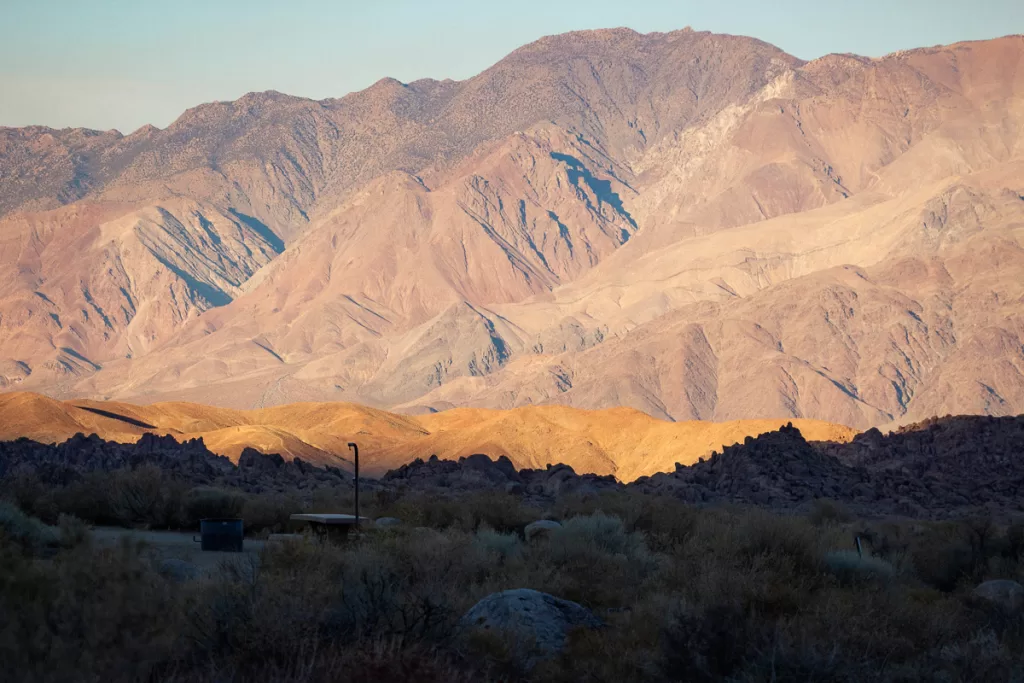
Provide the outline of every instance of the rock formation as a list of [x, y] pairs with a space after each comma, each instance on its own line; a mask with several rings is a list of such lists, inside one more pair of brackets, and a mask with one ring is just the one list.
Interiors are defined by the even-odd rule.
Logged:
[[[367, 491], [455, 496], [476, 492], [511, 494], [542, 505], [566, 495], [588, 496], [612, 491], [670, 496], [698, 506], [731, 503], [763, 507], [778, 511], [803, 512], [817, 499], [831, 499], [868, 518], [891, 515], [925, 519], [976, 516], [1012, 517], [1021, 513], [1020, 491], [1024, 489], [1024, 418], [967, 417], [933, 421], [884, 436], [873, 430], [847, 444], [806, 442], [799, 430], [791, 426], [744, 440], [690, 466], [677, 465], [675, 471], [645, 476], [625, 485], [610, 475], [581, 474], [563, 463], [539, 469], [517, 469], [509, 458], [476, 454], [456, 460], [417, 459], [374, 479], [360, 479]], [[172, 437], [147, 434], [136, 443], [123, 444], [79, 435], [59, 445], [45, 445], [25, 439], [0, 443], [0, 479], [30, 475], [49, 485], [67, 485], [89, 472], [105, 472], [154, 465], [171, 477], [199, 485], [232, 486], [252, 493], [297, 492], [353, 486], [350, 473], [335, 467], [317, 467], [297, 458], [290, 461], [247, 448], [236, 463], [208, 451], [201, 439], [179, 443]]]

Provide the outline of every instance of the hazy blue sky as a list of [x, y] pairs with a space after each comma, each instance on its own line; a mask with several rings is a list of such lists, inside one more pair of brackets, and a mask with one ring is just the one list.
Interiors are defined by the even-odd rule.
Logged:
[[696, 29], [756, 36], [806, 60], [831, 52], [853, 52], [874, 56], [905, 48], [1024, 33], [1024, 0], [665, 0], [373, 0], [365, 2], [314, 0], [0, 0], [0, 19], [4, 28], [0, 48], [0, 125], [80, 126], [129, 132], [148, 122], [164, 128], [185, 109], [205, 101], [234, 99], [249, 91], [270, 89], [315, 98], [341, 96], [389, 75], [406, 82], [423, 77], [462, 79], [479, 72], [515, 48], [544, 35], [580, 29], [625, 26], [644, 32], [674, 30], [690, 25]]

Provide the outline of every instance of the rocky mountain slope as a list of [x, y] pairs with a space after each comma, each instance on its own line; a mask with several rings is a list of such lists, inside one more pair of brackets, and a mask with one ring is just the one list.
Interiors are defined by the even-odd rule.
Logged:
[[506, 409], [545, 402], [593, 409], [624, 405], [669, 420], [814, 418], [861, 428], [902, 423], [949, 412], [1003, 415], [1024, 412], [1024, 141], [1024, 37], [901, 52], [878, 59], [833, 54], [807, 64], [755, 39], [687, 31], [646, 35], [620, 29], [551, 36], [518, 50], [476, 77], [460, 82], [384, 80], [363, 92], [318, 102], [268, 92], [192, 108], [165, 130], [145, 128], [133, 133], [0, 129], [0, 384], [65, 397], [190, 401], [255, 409], [297, 401], [349, 401], [414, 413], [462, 406]]

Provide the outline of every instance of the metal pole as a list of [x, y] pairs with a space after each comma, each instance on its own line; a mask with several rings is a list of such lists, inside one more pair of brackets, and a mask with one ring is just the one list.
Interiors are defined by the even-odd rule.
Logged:
[[355, 519], [355, 525], [358, 529], [359, 523], [359, 462], [358, 447], [356, 443], [350, 443], [347, 444], [354, 454], [354, 497]]

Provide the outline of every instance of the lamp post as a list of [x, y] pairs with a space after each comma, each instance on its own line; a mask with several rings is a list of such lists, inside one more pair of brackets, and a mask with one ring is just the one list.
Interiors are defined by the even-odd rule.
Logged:
[[356, 443], [349, 442], [348, 447], [354, 452], [354, 491], [355, 525], [358, 529], [360, 519], [359, 518], [359, 462], [358, 447]]

